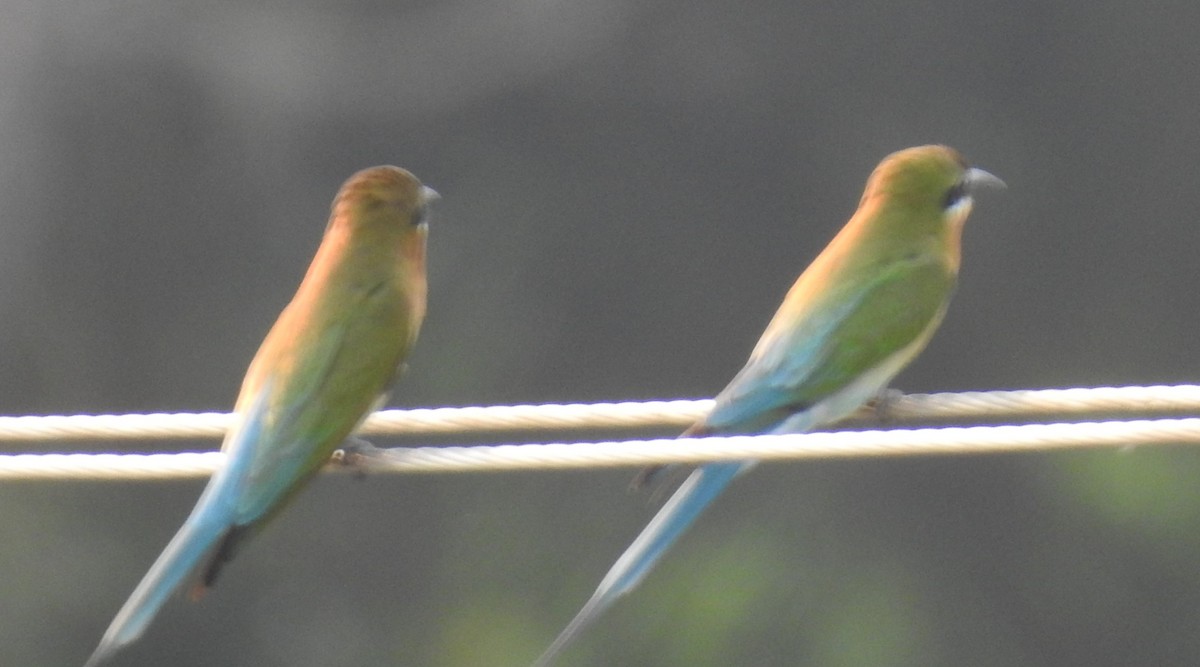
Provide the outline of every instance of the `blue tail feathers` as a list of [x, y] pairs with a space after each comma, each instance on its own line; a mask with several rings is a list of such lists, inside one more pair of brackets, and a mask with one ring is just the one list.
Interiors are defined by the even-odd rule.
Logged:
[[155, 562], [113, 620], [85, 667], [96, 667], [121, 648], [137, 639], [169, 598], [193, 573], [220, 541], [230, 527], [227, 518], [219, 513], [218, 504], [202, 501]]
[[751, 467], [753, 462], [741, 461], [708, 464], [695, 470], [665, 504], [611, 568], [589, 600], [535, 663], [533, 667], [547, 667], [566, 646], [623, 595], [635, 588], [679, 537], [685, 532], [703, 511], [737, 475]]

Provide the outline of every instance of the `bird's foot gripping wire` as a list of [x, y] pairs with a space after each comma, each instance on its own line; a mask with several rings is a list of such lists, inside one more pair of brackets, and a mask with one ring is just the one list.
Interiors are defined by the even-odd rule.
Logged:
[[891, 425], [895, 421], [897, 416], [894, 412], [894, 407], [905, 395], [903, 391], [894, 388], [884, 387], [871, 399], [864, 404], [853, 416], [858, 418], [872, 420], [883, 426]]
[[365, 440], [355, 437], [350, 437], [339, 449], [335, 450], [331, 457], [331, 462], [336, 465], [353, 469], [357, 478], [365, 478], [372, 461], [377, 461], [383, 458], [385, 450], [376, 446]]

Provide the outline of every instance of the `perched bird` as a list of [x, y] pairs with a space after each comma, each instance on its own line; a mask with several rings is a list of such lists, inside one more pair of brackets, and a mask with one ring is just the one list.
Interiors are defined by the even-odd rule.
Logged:
[[[973, 189], [983, 185], [1004, 186], [996, 176], [968, 166], [956, 150], [943, 146], [921, 146], [900, 151], [883, 159], [869, 178], [857, 210], [845, 226], [796, 281], [741, 370], [716, 398], [714, 408], [680, 437], [805, 432], [843, 419], [877, 395], [925, 346], [944, 316], [956, 282], [960, 261], [961, 228], [971, 209]], [[678, 538], [733, 479], [753, 466], [753, 461], [714, 462], [695, 469], [608, 572], [589, 601], [536, 662], [537, 667], [546, 665], [621, 596], [633, 589]]]
[[198, 599], [213, 583], [219, 571], [247, 538], [255, 534], [322, 466], [373, 409], [382, 403], [416, 340], [426, 309], [426, 270], [427, 208], [438, 195], [406, 171], [389, 165], [362, 170], [346, 181], [336, 196], [323, 240], [295, 296], [277, 319], [248, 368], [235, 408], [235, 420], [222, 445], [227, 459], [208, 484], [193, 511], [120, 610], [85, 666], [95, 667], [141, 635], [170, 595], [188, 581], [192, 599]]

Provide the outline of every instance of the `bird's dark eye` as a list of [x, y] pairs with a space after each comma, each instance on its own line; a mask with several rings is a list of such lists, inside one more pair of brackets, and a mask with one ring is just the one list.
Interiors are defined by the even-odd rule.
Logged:
[[428, 204], [421, 204], [414, 213], [412, 220], [412, 224], [415, 226], [428, 222], [430, 214]]
[[961, 180], [956, 183], [947, 191], [943, 204], [944, 208], [949, 209], [959, 202], [962, 198], [968, 194], [966, 182]]

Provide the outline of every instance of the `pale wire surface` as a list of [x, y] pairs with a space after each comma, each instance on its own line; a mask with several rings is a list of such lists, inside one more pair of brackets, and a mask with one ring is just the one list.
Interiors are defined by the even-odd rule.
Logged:
[[[1077, 418], [1144, 417], [1140, 419], [1065, 423], [909, 429], [727, 438], [630, 440], [592, 443], [389, 449], [366, 461], [371, 469], [401, 472], [438, 472], [644, 465], [651, 463], [753, 458], [768, 459], [967, 453], [1179, 443], [1200, 444], [1200, 418], [1143, 418], [1200, 414], [1200, 385], [1174, 386], [1061, 389], [910, 395], [886, 399], [882, 407], [842, 426], [853, 426], [959, 422], [1066, 420]], [[710, 400], [578, 405], [504, 406], [383, 411], [373, 416], [361, 431], [365, 435], [413, 435], [550, 430], [676, 427], [688, 424], [709, 408]], [[60, 442], [66, 440], [199, 438], [221, 436], [231, 419], [226, 413], [123, 415], [0, 418], [0, 441]], [[211, 474], [223, 459], [219, 452], [170, 454], [0, 454], [0, 479], [159, 479], [197, 477]]]

